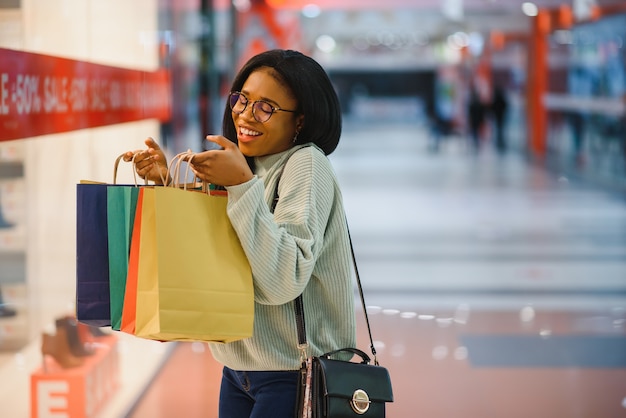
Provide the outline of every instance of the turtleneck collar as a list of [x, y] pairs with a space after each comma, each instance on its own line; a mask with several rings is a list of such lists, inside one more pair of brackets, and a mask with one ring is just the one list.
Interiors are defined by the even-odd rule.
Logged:
[[295, 152], [303, 147], [308, 146], [314, 145], [310, 143], [308, 144], [303, 144], [294, 146], [289, 149], [282, 152], [265, 156], [259, 157], [254, 157], [255, 169], [255, 173], [259, 178], [264, 178], [266, 173], [273, 167], [278, 164], [282, 164]]

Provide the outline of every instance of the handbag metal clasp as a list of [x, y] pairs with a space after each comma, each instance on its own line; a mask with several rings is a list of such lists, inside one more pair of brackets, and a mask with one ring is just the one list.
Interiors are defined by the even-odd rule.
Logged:
[[350, 404], [354, 412], [360, 415], [365, 414], [368, 410], [370, 406], [370, 402], [369, 397], [365, 391], [361, 389], [357, 389], [353, 394]]
[[300, 362], [303, 363], [305, 362], [308, 357], [307, 354], [308, 343], [303, 343], [305, 344], [298, 344], [298, 348], [300, 352]]

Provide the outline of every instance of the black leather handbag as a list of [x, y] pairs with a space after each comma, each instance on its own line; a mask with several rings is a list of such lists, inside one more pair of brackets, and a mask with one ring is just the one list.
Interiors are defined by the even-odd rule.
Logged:
[[[351, 239], [350, 240], [351, 250], [362, 306], [366, 321], [374, 364], [370, 364], [370, 357], [364, 352], [356, 348], [343, 348], [315, 357], [306, 357], [307, 341], [302, 296], [297, 297], [294, 303], [298, 332], [298, 346], [304, 359], [300, 372], [300, 378], [296, 411], [296, 418], [353, 418], [357, 417], [384, 418], [386, 402], [393, 402], [391, 379], [387, 369], [378, 364], [363, 293]], [[350, 353], [361, 358], [359, 362], [337, 360], [330, 357], [341, 353]]]

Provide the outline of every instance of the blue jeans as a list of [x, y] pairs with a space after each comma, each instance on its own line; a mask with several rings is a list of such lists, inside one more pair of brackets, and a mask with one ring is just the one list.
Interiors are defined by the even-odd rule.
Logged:
[[224, 366], [220, 390], [219, 413], [219, 418], [293, 418], [295, 413], [295, 405], [299, 372], [295, 371], [234, 371]]

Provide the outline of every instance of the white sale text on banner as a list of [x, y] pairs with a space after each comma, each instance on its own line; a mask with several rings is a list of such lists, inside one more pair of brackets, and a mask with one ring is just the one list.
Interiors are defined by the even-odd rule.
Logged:
[[0, 141], [15, 139], [152, 118], [167, 121], [170, 116], [170, 74], [164, 70], [150, 72], [114, 67], [67, 59], [0, 48]]

